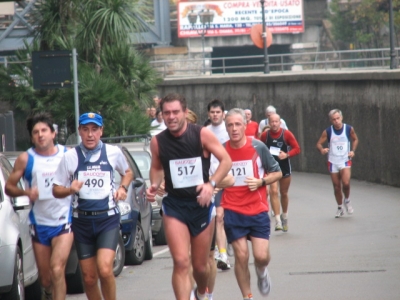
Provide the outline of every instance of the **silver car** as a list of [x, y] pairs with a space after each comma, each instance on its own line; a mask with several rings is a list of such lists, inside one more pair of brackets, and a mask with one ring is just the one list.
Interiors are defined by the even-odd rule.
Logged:
[[[38, 277], [38, 272], [35, 260], [29, 229], [28, 221], [30, 208], [29, 198], [25, 196], [13, 198], [6, 195], [4, 188], [7, 180], [12, 171], [12, 166], [6, 157], [0, 153], [0, 184], [1, 188], [0, 195], [0, 258], [1, 265], [0, 272], [0, 297], [2, 300], [11, 299], [41, 299], [41, 289]], [[25, 287], [27, 290], [25, 294]]]

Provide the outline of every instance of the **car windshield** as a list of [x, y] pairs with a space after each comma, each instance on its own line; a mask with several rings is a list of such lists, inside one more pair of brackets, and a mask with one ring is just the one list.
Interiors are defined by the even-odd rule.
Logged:
[[149, 179], [149, 175], [151, 162], [151, 157], [149, 153], [144, 151], [129, 151], [130, 155], [131, 154], [135, 161], [143, 177], [143, 179], [147, 180]]

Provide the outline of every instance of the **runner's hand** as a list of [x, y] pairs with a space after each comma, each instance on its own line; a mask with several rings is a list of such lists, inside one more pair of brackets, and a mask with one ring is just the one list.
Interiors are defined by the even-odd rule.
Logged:
[[322, 149], [321, 149], [320, 153], [323, 155], [327, 154], [329, 152], [329, 148], [324, 148]]
[[251, 192], [252, 191], [256, 191], [260, 186], [260, 180], [259, 178], [249, 177], [245, 177], [248, 178], [244, 181], [248, 186]]
[[83, 181], [79, 181], [75, 179], [75, 180], [72, 181], [70, 188], [73, 193], [75, 193], [79, 192], [83, 185]]
[[210, 183], [203, 183], [205, 184], [198, 185], [196, 189], [196, 190], [198, 194], [197, 198], [197, 202], [203, 207], [207, 207], [210, 205], [213, 192], [214, 189]]
[[126, 200], [127, 196], [127, 194], [124, 188], [120, 187], [115, 191], [115, 192], [113, 196], [115, 201], [122, 200], [122, 201]]
[[28, 198], [29, 196], [30, 202], [34, 203], [38, 198], [39, 194], [38, 192], [38, 188], [36, 187], [34, 187], [30, 189], [26, 189], [27, 194]]
[[146, 197], [149, 202], [153, 202], [156, 201], [155, 198], [156, 194], [157, 196], [157, 192], [158, 188], [157, 185], [153, 185], [153, 183], [146, 191]]

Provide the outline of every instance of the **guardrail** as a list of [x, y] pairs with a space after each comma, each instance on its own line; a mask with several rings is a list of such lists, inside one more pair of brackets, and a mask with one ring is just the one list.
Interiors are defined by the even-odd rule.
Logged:
[[[336, 69], [340, 69], [383, 68], [389, 68], [390, 64], [390, 48], [382, 48], [380, 49], [368, 49], [318, 52], [309, 52], [268, 55], [270, 72], [279, 72], [309, 70], [316, 69], [321, 70]], [[205, 75], [221, 74], [247, 72], [262, 72], [264, 68], [264, 55], [255, 55], [253, 56], [239, 56], [215, 58], [204, 58], [172, 60], [162, 60], [149, 62], [164, 77], [179, 77]], [[400, 47], [395, 49], [397, 64], [399, 64], [399, 53]], [[206, 67], [203, 67], [203, 60]]]

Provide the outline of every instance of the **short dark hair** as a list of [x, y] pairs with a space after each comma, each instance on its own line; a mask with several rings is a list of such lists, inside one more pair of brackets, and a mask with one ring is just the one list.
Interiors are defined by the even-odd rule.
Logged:
[[220, 107], [223, 112], [224, 112], [225, 108], [224, 110], [224, 104], [219, 99], [215, 99], [211, 101], [207, 106], [207, 109], [209, 112], [212, 107], [216, 108], [214, 107]]
[[183, 95], [176, 93], [171, 93], [167, 95], [160, 101], [160, 107], [162, 112], [164, 103], [169, 103], [175, 101], [179, 101], [181, 105], [183, 110], [185, 111], [187, 107], [187, 103], [185, 98]]
[[52, 117], [49, 113], [45, 112], [39, 112], [41, 113], [36, 113], [27, 118], [26, 124], [30, 137], [32, 137], [32, 131], [34, 126], [38, 123], [44, 123], [50, 128], [51, 132], [55, 132], [55, 130], [53, 124], [54, 122]]

